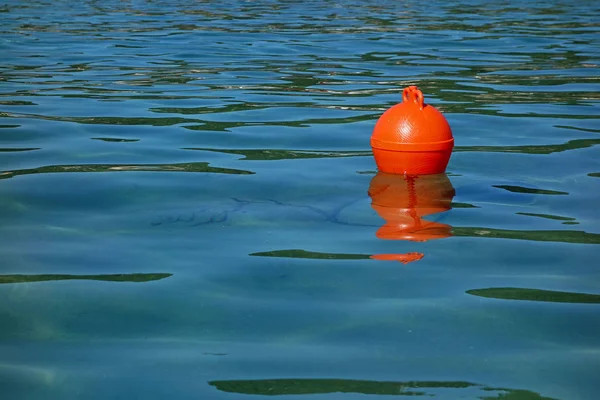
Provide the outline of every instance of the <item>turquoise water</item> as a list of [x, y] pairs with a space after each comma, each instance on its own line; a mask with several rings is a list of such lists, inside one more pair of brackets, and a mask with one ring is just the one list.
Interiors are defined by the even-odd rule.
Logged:
[[[600, 7], [593, 1], [514, 2], [236, 1], [68, 1], [9, 1], [0, 7], [0, 321], [0, 394], [2, 399], [254, 399], [279, 397], [294, 399], [433, 398], [437, 399], [596, 400], [600, 389], [600, 293], [598, 203], [600, 192]], [[451, 124], [457, 144], [445, 176], [417, 179], [413, 193], [405, 179], [378, 174], [368, 143], [375, 122], [384, 110], [401, 101], [402, 88], [415, 84], [423, 90], [426, 102], [439, 108]], [[380, 215], [379, 178], [394, 192]]]

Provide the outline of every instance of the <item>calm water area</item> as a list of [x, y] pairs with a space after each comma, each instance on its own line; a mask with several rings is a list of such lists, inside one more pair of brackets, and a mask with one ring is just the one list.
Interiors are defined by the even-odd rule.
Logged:
[[[584, 0], [530, 1], [295, 1], [8, 0], [0, 4], [0, 394], [2, 400], [57, 399], [351, 399], [600, 400], [600, 2]], [[446, 174], [413, 178], [378, 173], [369, 140], [379, 115], [402, 100], [402, 89], [417, 84], [428, 102], [444, 113], [452, 128], [456, 144]]]

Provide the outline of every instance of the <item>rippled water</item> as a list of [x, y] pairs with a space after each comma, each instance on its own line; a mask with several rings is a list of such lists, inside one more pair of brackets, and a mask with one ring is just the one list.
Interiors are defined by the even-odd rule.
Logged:
[[[600, 7], [593, 1], [512, 2], [282, 1], [106, 1], [6, 2], [0, 8], [0, 235], [0, 389], [3, 399], [165, 399], [232, 399], [284, 395], [305, 399], [375, 398], [378, 394], [442, 399], [595, 400], [600, 386], [600, 294], [598, 209], [600, 166]], [[368, 142], [375, 122], [384, 110], [401, 101], [402, 88], [415, 84], [423, 90], [426, 101], [443, 111], [452, 127], [457, 144], [446, 175], [413, 180], [377, 174]]]

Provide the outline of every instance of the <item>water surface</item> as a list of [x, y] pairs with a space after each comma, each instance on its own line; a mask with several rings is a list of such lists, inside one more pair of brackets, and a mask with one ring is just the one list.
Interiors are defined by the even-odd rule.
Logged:
[[[230, 399], [278, 397], [312, 399], [429, 397], [438, 399], [597, 400], [600, 359], [600, 293], [598, 208], [600, 167], [600, 7], [593, 1], [505, 2], [231, 1], [9, 1], [0, 6], [0, 252], [0, 391], [2, 399], [165, 399]], [[403, 87], [418, 84], [428, 103], [440, 109], [451, 124], [457, 144], [446, 175], [410, 181], [378, 175], [368, 142], [375, 122], [384, 110], [400, 101]]]

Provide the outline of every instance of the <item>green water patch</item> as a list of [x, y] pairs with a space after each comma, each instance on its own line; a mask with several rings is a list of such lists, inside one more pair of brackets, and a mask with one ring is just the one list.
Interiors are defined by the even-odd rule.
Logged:
[[548, 214], [527, 213], [523, 212], [518, 212], [515, 214], [519, 215], [535, 217], [561, 221], [568, 221], [572, 222], [577, 220], [576, 219], [571, 217], [567, 217]]
[[600, 295], [582, 293], [558, 291], [524, 288], [503, 287], [501, 288], [491, 288], [467, 290], [466, 293], [472, 295], [482, 297], [507, 300], [536, 301], [542, 302], [565, 303], [600, 304]]
[[317, 252], [313, 252], [300, 249], [290, 249], [288, 250], [279, 250], [264, 252], [251, 253], [250, 256], [273, 257], [292, 258], [315, 259], [338, 260], [355, 260], [370, 259], [370, 255], [362, 254], [329, 253]]
[[476, 206], [469, 203], [459, 202], [452, 202], [451, 204], [451, 208], [481, 208], [478, 206]]
[[137, 142], [141, 140], [139, 139], [132, 139], [116, 138], [101, 137], [97, 138], [90, 138], [93, 140], [97, 140], [107, 142]]
[[112, 117], [108, 116], [94, 117], [82, 117], [54, 116], [22, 113], [5, 113], [0, 113], [0, 116], [18, 118], [33, 118], [37, 119], [64, 122], [71, 122], [81, 124], [108, 125], [141, 126], [139, 125], [154, 126], [170, 126], [183, 123], [196, 122], [203, 122], [196, 119], [179, 118], [181, 117], [161, 118], [133, 117]]
[[37, 104], [30, 101], [0, 101], [0, 105], [17, 106], [33, 106], [37, 105]]
[[231, 149], [194, 148], [193, 148], [183, 148], [183, 150], [192, 150], [216, 152], [228, 154], [233, 154], [243, 156], [240, 160], [259, 160], [263, 161], [270, 160], [299, 159], [328, 158], [353, 157], [371, 156], [372, 155], [371, 151], [324, 151], [302, 150], [289, 150], [267, 149], [241, 149], [237, 150]]
[[196, 163], [164, 164], [93, 164], [71, 165], [58, 165], [27, 169], [8, 171], [0, 171], [0, 179], [4, 179], [11, 178], [15, 176], [24, 175], [52, 173], [79, 173], [102, 172], [124, 172], [128, 171], [147, 172], [195, 172], [231, 174], [247, 175], [254, 174], [252, 171], [226, 168], [212, 167], [206, 162], [198, 162]]
[[[404, 382], [339, 379], [266, 379], [262, 380], [233, 380], [209, 381], [210, 385], [223, 392], [256, 395], [274, 396], [285, 395], [306, 395], [340, 393], [351, 393], [373, 395], [412, 396], [435, 396], [438, 391], [446, 389], [453, 392], [462, 389], [478, 389], [482, 392], [477, 398], [483, 400], [556, 400], [531, 391], [488, 387], [479, 384], [461, 381], [408, 381]], [[461, 396], [457, 391], [456, 395]]]
[[134, 48], [132, 49], [139, 48], [145, 48], [145, 46], [126, 45], [122, 44], [116, 44], [112, 46], [116, 48]]
[[455, 152], [494, 152], [511, 153], [534, 154], [549, 154], [571, 150], [575, 150], [587, 148], [600, 144], [600, 139], [575, 139], [562, 144], [534, 145], [510, 146], [455, 146], [453, 150]]
[[[149, 111], [157, 113], [179, 114], [186, 115], [211, 114], [218, 113], [237, 112], [241, 111], [267, 109], [271, 106], [267, 104], [239, 103], [234, 104], [227, 104], [220, 107], [187, 107], [189, 108], [179, 107], [176, 108], [170, 107], [150, 108]], [[286, 106], [305, 106], [310, 105], [310, 103], [287, 103]]]
[[59, 274], [46, 274], [28, 275], [20, 274], [0, 275], [0, 284], [30, 283], [35, 282], [74, 280], [88, 280], [114, 282], [136, 282], [140, 283], [161, 280], [173, 275], [169, 273], [139, 273], [135, 274], [116, 274], [94, 275], [81, 275]]
[[40, 150], [40, 148], [0, 148], [0, 152], [20, 152], [31, 151]]
[[531, 188], [519, 186], [509, 185], [492, 185], [493, 187], [506, 190], [510, 192], [516, 193], [531, 194], [554, 195], [567, 195], [570, 193], [565, 192], [550, 190]]
[[527, 231], [521, 230], [508, 230], [479, 227], [452, 227], [452, 235], [459, 237], [480, 237], [523, 240], [546, 242], [574, 243], [583, 244], [600, 244], [600, 234], [588, 233], [583, 231], [563, 230], [531, 230]]
[[[197, 121], [203, 123], [200, 125], [183, 125], [182, 127], [186, 129], [204, 131], [228, 131], [233, 128], [251, 126], [268, 126], [273, 127], [277, 126], [288, 127], [310, 127], [316, 125], [324, 125], [347, 124], [368, 121], [372, 121], [378, 117], [378, 114], [369, 114], [365, 115], [361, 115], [341, 118], [318, 118], [297, 120], [283, 121], [247, 122], [208, 121]], [[185, 120], [188, 122], [192, 120]]]
[[596, 133], [600, 133], [600, 129], [583, 128], [579, 127], [571, 126], [559, 125], [554, 126], [557, 128], [561, 128], [565, 129], [581, 131], [585, 132]]

